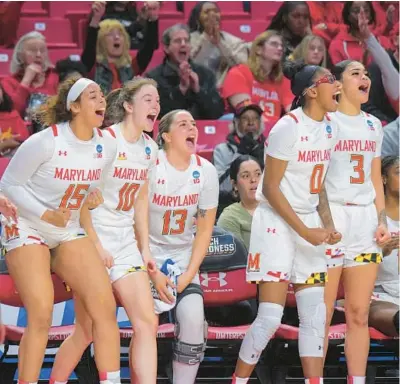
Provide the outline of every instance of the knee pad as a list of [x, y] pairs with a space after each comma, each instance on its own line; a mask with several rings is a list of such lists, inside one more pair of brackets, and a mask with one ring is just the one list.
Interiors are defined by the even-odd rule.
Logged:
[[199, 344], [192, 344], [181, 341], [180, 334], [180, 329], [179, 324], [180, 323], [176, 322], [175, 327], [175, 338], [173, 344], [173, 360], [184, 364], [191, 365], [195, 365], [202, 362], [204, 357], [204, 353], [206, 349], [207, 336], [208, 332], [208, 324], [204, 319], [204, 342]]
[[398, 312], [394, 315], [393, 320], [394, 325], [397, 332], [398, 334], [399, 332], [399, 311], [396, 311]]
[[324, 302], [324, 287], [317, 287], [307, 288], [297, 292], [296, 297], [298, 311], [300, 324], [299, 329], [299, 351], [300, 357], [323, 357], [326, 319], [326, 306]]
[[250, 327], [243, 341], [239, 354], [240, 359], [246, 363], [252, 365], [257, 363], [262, 352], [279, 327], [280, 326], [284, 308], [281, 305], [273, 303], [263, 303], [265, 302], [259, 304], [258, 314], [255, 320]]

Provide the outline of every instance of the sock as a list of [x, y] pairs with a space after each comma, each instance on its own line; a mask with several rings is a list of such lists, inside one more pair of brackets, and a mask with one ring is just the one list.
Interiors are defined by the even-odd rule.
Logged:
[[37, 384], [37, 381], [33, 382], [30, 382], [18, 379], [17, 384]]
[[305, 384], [323, 384], [323, 378], [321, 377], [312, 377], [310, 378], [306, 378], [305, 380]]
[[243, 378], [237, 377], [234, 373], [232, 377], [232, 383], [230, 384], [247, 384], [249, 379], [250, 378]]
[[121, 384], [120, 379], [120, 370], [113, 372], [100, 372], [99, 375], [100, 380], [100, 384]]
[[58, 381], [53, 378], [50, 378], [49, 384], [66, 384], [69, 382], [67, 381]]
[[366, 377], [364, 376], [348, 376], [347, 379], [347, 384], [365, 384], [366, 382]]

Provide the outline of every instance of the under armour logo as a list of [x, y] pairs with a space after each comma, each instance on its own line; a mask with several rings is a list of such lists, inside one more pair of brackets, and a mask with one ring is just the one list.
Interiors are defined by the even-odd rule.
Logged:
[[164, 185], [165, 184], [165, 180], [163, 179], [158, 179], [157, 184], [160, 184]]
[[67, 156], [67, 151], [60, 151], [62, 150], [58, 151], [58, 155], [61, 156]]
[[219, 282], [219, 286], [222, 287], [227, 285], [228, 283], [225, 278], [226, 277], [226, 273], [222, 272], [219, 272], [218, 274], [218, 278], [217, 276], [212, 276], [210, 277], [208, 273], [202, 273], [201, 276], [204, 279], [201, 281], [201, 285], [208, 287], [210, 281], [217, 282]]
[[304, 136], [304, 138], [302, 135], [301, 140], [302, 142], [307, 141], [308, 141], [308, 136]]
[[276, 233], [276, 229], [274, 228], [267, 228], [267, 233], [271, 233], [275, 234]]

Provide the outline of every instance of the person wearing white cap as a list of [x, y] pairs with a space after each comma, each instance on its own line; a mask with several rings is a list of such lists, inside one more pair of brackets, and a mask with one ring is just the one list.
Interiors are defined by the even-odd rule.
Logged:
[[[149, 279], [149, 275], [165, 300], [167, 292], [167, 277], [157, 270], [149, 249], [148, 206], [148, 173], [155, 165], [158, 149], [156, 143], [143, 131], [152, 131], [160, 109], [157, 85], [154, 80], [143, 78], [136, 78], [125, 83], [122, 88], [112, 91], [107, 98], [106, 121], [114, 124], [103, 130], [115, 137], [117, 144], [117, 155], [104, 180], [104, 204], [92, 211], [85, 208], [81, 210], [81, 223], [96, 247], [108, 271], [115, 292], [126, 312], [134, 330], [130, 350], [130, 364], [134, 381], [141, 384], [154, 384], [157, 379], [157, 318], [153, 309], [153, 302]], [[74, 342], [65, 347], [53, 367], [53, 374], [68, 376], [75, 367], [76, 363], [90, 342], [90, 338], [80, 338], [77, 333]], [[87, 335], [91, 333], [91, 321], [89, 317], [85, 322]]]
[[[206, 347], [207, 329], [204, 313], [203, 296], [198, 274], [200, 266], [206, 255], [210, 242], [218, 204], [219, 185], [217, 171], [211, 163], [195, 154], [198, 132], [193, 116], [187, 110], [174, 110], [164, 115], [159, 124], [158, 144], [162, 147], [158, 154], [156, 165], [150, 173], [149, 190], [149, 210], [150, 250], [159, 267], [172, 278], [177, 278], [176, 290], [177, 294], [176, 304], [173, 314], [175, 322], [175, 339], [173, 345], [173, 384], [194, 384], [199, 366], [203, 358]], [[171, 309], [157, 304], [158, 312]], [[196, 228], [192, 225], [196, 217]], [[162, 304], [159, 299], [158, 304]]]
[[[95, 246], [80, 227], [80, 211], [83, 206], [93, 209], [102, 203], [102, 197], [97, 187], [101, 187], [101, 177], [116, 155], [116, 142], [112, 137], [97, 129], [103, 121], [106, 104], [99, 86], [91, 80], [72, 78], [60, 85], [57, 95], [49, 99], [38, 115], [48, 128], [32, 136], [21, 145], [11, 161], [2, 178], [0, 185], [2, 192], [18, 209], [18, 223], [11, 219], [3, 218], [2, 242], [7, 252], [5, 256], [10, 274], [28, 314], [28, 323], [20, 344], [18, 363], [19, 383], [37, 383], [45, 353], [52, 316], [54, 293], [50, 268], [72, 289], [76, 298], [76, 326], [74, 332], [84, 338], [82, 320], [88, 314], [92, 321], [96, 363], [99, 370], [102, 384], [120, 383], [120, 346], [114, 299], [108, 277]], [[51, 379], [51, 383], [67, 383], [67, 377]], [[71, 343], [69, 338], [64, 343]]]

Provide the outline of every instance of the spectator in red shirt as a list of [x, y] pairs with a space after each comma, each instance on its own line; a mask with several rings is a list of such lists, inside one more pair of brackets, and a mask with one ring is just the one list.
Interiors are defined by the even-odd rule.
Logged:
[[263, 117], [266, 127], [264, 134], [267, 137], [270, 130], [283, 113], [289, 111], [293, 99], [293, 95], [290, 89], [290, 81], [283, 76], [282, 69], [283, 42], [280, 34], [275, 31], [267, 31], [257, 36], [252, 44], [249, 59], [247, 64], [242, 64], [232, 68], [228, 73], [223, 84], [222, 91], [223, 97], [228, 100], [231, 107], [236, 110], [240, 104], [246, 101], [259, 105], [263, 111]]
[[[364, 46], [363, 41], [360, 35], [358, 21], [358, 16], [361, 11], [364, 11], [370, 25], [374, 28], [376, 25], [376, 14], [371, 2], [363, 1], [358, 2], [345, 2], [342, 13], [343, 21], [346, 27], [341, 30], [332, 41], [329, 48], [329, 52], [333, 65], [345, 60], [353, 60], [361, 62], [365, 65], [367, 65], [371, 62], [371, 58]], [[383, 36], [377, 36], [378, 39], [381, 45], [386, 49], [390, 48], [390, 41]]]
[[302, 61], [306, 64], [320, 66], [326, 68], [327, 66], [327, 51], [324, 40], [320, 37], [315, 35], [307, 35], [302, 41], [296, 48], [293, 53], [293, 54], [288, 57], [288, 61]]
[[17, 149], [21, 143], [29, 137], [29, 132], [23, 120], [18, 112], [14, 109], [12, 99], [4, 91], [0, 84], [0, 156], [9, 156], [13, 154], [15, 149]]
[[58, 76], [55, 72], [48, 56], [47, 47], [45, 37], [40, 33], [35, 31], [22, 36], [17, 43], [14, 50], [10, 68], [11, 75], [2, 79], [2, 84], [6, 93], [10, 96], [14, 103], [15, 108], [23, 118], [26, 114], [27, 109], [29, 119], [32, 108], [42, 104], [49, 95], [56, 95], [59, 81]]
[[303, 1], [285, 1], [271, 21], [270, 25], [268, 26], [267, 30], [274, 30], [280, 33], [284, 39], [284, 52], [283, 57], [285, 58], [290, 55], [293, 51], [301, 42], [306, 35], [311, 33], [311, 20], [309, 8], [307, 2]]

